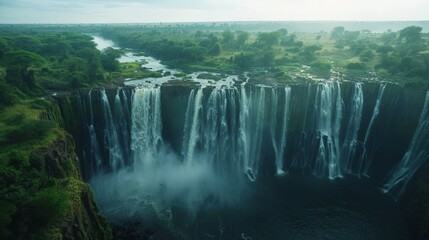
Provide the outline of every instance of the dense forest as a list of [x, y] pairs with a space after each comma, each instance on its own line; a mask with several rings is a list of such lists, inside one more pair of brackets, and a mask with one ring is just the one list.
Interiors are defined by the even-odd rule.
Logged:
[[[89, 188], [81, 179], [73, 150], [74, 143], [70, 136], [61, 128], [61, 120], [57, 107], [48, 98], [41, 98], [58, 91], [68, 91], [81, 87], [108, 84], [109, 73], [119, 67], [116, 58], [120, 55], [112, 49], [101, 52], [96, 49], [91, 37], [77, 33], [41, 32], [15, 30], [11, 31], [1, 31], [0, 36], [0, 189], [0, 239], [58, 239], [63, 220], [66, 216], [71, 221], [81, 221], [84, 217], [80, 195], [91, 194]], [[104, 220], [95, 215], [95, 222], [100, 221], [100, 227]], [[75, 230], [77, 235], [90, 234], [82, 230], [80, 234]], [[106, 233], [99, 233], [100, 238]], [[94, 203], [88, 202], [90, 208]]]
[[290, 33], [284, 28], [270, 32], [225, 31], [212, 31], [190, 30], [183, 28], [164, 28], [160, 29], [152, 28], [121, 27], [104, 29], [102, 33], [105, 37], [113, 39], [122, 46], [144, 51], [161, 59], [168, 65], [189, 71], [209, 71], [231, 73], [251, 72], [257, 74], [268, 70], [270, 75], [281, 81], [290, 81], [297, 73], [301, 73], [303, 69], [308, 69], [308, 73], [320, 78], [328, 78], [341, 76], [345, 79], [359, 77], [374, 78], [402, 83], [429, 82], [429, 68], [428, 33], [422, 33], [422, 27], [410, 26], [397, 32], [389, 31], [382, 33], [375, 33], [368, 30], [356, 31], [349, 31], [339, 25], [329, 32], [309, 33]]
[[52, 90], [67, 90], [96, 84], [97, 83], [104, 84], [109, 77], [108, 73], [118, 69], [119, 63], [115, 60], [121, 55], [118, 51], [111, 49], [101, 52], [96, 49], [91, 37], [80, 33], [62, 32], [60, 33], [28, 31], [2, 31], [0, 38], [0, 70], [2, 97], [1, 102], [6, 105], [14, 103], [19, 95], [40, 96]]
[[[161, 60], [167, 65], [185, 72], [202, 71], [227, 74], [245, 74], [256, 79], [285, 83], [325, 79], [346, 80], [388, 81], [404, 85], [410, 84], [427, 86], [429, 82], [429, 33], [423, 33], [421, 27], [411, 26], [399, 30], [380, 33], [367, 30], [350, 31], [340, 25], [330, 31], [314, 32], [289, 32], [286, 28], [265, 32], [229, 29], [227, 25], [217, 28], [213, 31], [193, 29], [187, 26], [161, 27], [151, 26], [143, 28], [136, 26], [101, 26], [82, 27], [34, 28], [26, 26], [0, 26], [0, 210], [0, 239], [59, 239], [64, 217], [72, 221], [84, 218], [75, 213], [86, 207], [81, 205], [82, 191], [92, 196], [89, 187], [82, 181], [76, 162], [73, 139], [64, 129], [59, 110], [50, 97], [59, 93], [84, 88], [119, 86], [128, 78], [159, 77], [163, 74], [140, 68], [140, 63], [119, 63], [118, 58], [128, 49], [153, 56]], [[90, 35], [93, 31], [117, 43], [122, 49], [108, 48], [99, 52]], [[101, 239], [110, 237], [111, 233], [100, 214], [94, 220], [102, 231], [95, 233]], [[52, 157], [51, 151], [70, 153], [58, 158]], [[85, 230], [79, 230], [84, 239]]]

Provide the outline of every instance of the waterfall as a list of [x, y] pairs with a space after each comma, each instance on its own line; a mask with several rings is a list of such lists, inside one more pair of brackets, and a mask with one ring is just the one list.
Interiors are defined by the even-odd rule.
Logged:
[[426, 94], [424, 105], [419, 120], [417, 128], [414, 133], [412, 140], [407, 151], [398, 165], [394, 167], [392, 171], [387, 176], [383, 182], [382, 191], [386, 193], [390, 193], [398, 200], [404, 192], [408, 183], [419, 168], [429, 157], [429, 90]]
[[309, 109], [310, 102], [311, 84], [308, 84], [306, 94], [305, 103], [304, 108], [305, 106], [305, 113], [303, 119], [302, 129], [300, 133], [299, 139], [299, 143], [297, 147], [297, 152], [298, 152], [294, 157], [291, 164], [291, 168], [298, 170], [304, 174], [305, 174], [306, 169], [311, 168], [309, 158], [308, 156], [311, 156], [311, 150], [308, 149], [308, 145], [311, 145], [308, 142], [310, 138], [309, 135], [306, 130], [307, 123], [308, 119]]
[[338, 177], [342, 177], [340, 162], [340, 155], [341, 151], [340, 146], [340, 132], [342, 116], [342, 104], [341, 89], [339, 83], [322, 83], [317, 86], [316, 101], [314, 110], [315, 124], [315, 129], [317, 132], [317, 140], [318, 144], [317, 149], [317, 154], [313, 171], [313, 174], [319, 177], [323, 177], [327, 176], [330, 180]]
[[128, 146], [130, 146], [130, 127], [128, 121], [129, 115], [130, 113], [127, 94], [120, 87], [116, 91], [112, 113], [113, 115], [113, 120], [117, 127], [117, 133], [119, 140], [119, 146], [122, 150], [123, 166], [127, 163], [130, 157], [129, 150]]
[[[192, 163], [196, 156], [212, 165], [217, 171], [223, 174], [245, 174], [250, 181], [255, 181], [258, 176], [262, 161], [264, 157], [261, 151], [264, 147], [270, 147], [262, 139], [271, 139], [271, 146], [274, 150], [276, 170], [278, 174], [283, 173], [283, 166], [284, 150], [286, 146], [287, 123], [289, 115], [290, 87], [284, 87], [284, 105], [280, 108], [277, 89], [260, 86], [251, 87], [248, 94], [244, 85], [231, 87], [221, 86], [207, 89], [207, 98], [203, 97], [203, 87], [191, 90], [188, 100], [185, 117], [185, 123], [183, 135], [182, 152], [185, 162]], [[271, 104], [269, 109], [267, 103]], [[278, 123], [277, 119], [282, 119]]]
[[108, 99], [104, 89], [100, 91], [103, 113], [104, 124], [105, 128], [104, 141], [104, 145], [108, 153], [109, 165], [113, 171], [120, 169], [124, 164], [122, 149], [119, 143], [118, 131], [117, 126], [113, 121], [113, 117]]
[[184, 137], [182, 153], [184, 154], [185, 162], [192, 164], [198, 141], [200, 137], [199, 130], [201, 123], [201, 116], [203, 92], [203, 88], [199, 88], [196, 93], [194, 89], [191, 91], [188, 102], [188, 106], [186, 112], [184, 132]]
[[265, 116], [265, 101], [265, 87], [257, 87], [252, 89], [251, 88], [250, 96], [248, 101], [249, 105], [249, 123], [247, 131], [249, 131], [248, 136], [249, 136], [248, 143], [249, 154], [248, 165], [246, 169], [246, 172], [250, 180], [255, 180], [259, 173], [260, 162], [261, 154], [261, 147], [263, 135]]
[[368, 147], [369, 139], [371, 135], [373, 127], [375, 122], [378, 118], [380, 110], [380, 107], [384, 93], [385, 88], [387, 84], [383, 84], [379, 86], [379, 89], [376, 102], [376, 103], [374, 107], [371, 119], [366, 131], [363, 143], [363, 151], [361, 156], [359, 160], [359, 166], [358, 171], [357, 173], [359, 177], [364, 176], [369, 177], [368, 172], [371, 165], [371, 161], [372, 159], [368, 154]]
[[[272, 93], [271, 120], [272, 120], [271, 125], [271, 131], [272, 141], [275, 152], [275, 157], [276, 171], [277, 175], [281, 175], [285, 173], [283, 168], [284, 154], [286, 143], [287, 128], [289, 116], [289, 112], [290, 98], [291, 89], [288, 85], [284, 89], [284, 105], [283, 110], [278, 104], [279, 98], [276, 93], [274, 88]], [[277, 115], [280, 115], [282, 109], [283, 113], [281, 119], [281, 123], [280, 128], [277, 127], [278, 125], [277, 121], [278, 117]]]
[[254, 182], [255, 178], [249, 166], [250, 152], [250, 140], [249, 133], [250, 135], [249, 128], [250, 124], [249, 123], [250, 119], [249, 118], [249, 102], [245, 88], [246, 83], [242, 83], [240, 90], [240, 101], [239, 124], [239, 133], [238, 146], [242, 151], [238, 151], [239, 155], [238, 157], [240, 162], [242, 163], [242, 167], [243, 171], [247, 174], [248, 178]]
[[229, 171], [235, 173], [240, 164], [236, 162], [237, 140], [237, 125], [236, 120], [237, 113], [236, 104], [237, 92], [235, 88], [217, 87], [211, 91], [204, 109], [203, 126], [201, 137], [202, 137], [203, 155], [210, 164], [219, 172], [226, 175]]
[[[102, 160], [100, 148], [95, 131], [94, 124], [94, 120], [92, 104], [92, 90], [90, 90], [87, 95], [86, 98], [87, 96], [88, 102], [84, 100], [84, 104], [83, 105], [85, 109], [85, 113], [89, 113], [90, 116], [87, 120], [87, 124], [86, 128], [88, 137], [90, 142], [89, 146], [90, 146], [89, 152], [89, 156], [86, 159], [86, 161], [89, 161], [89, 166], [91, 166], [90, 171], [91, 174], [96, 173], [102, 166]], [[92, 165], [95, 163], [95, 166]], [[81, 104], [80, 102], [79, 100], [79, 104]]]
[[348, 122], [345, 138], [342, 149], [342, 162], [344, 162], [344, 166], [347, 173], [353, 173], [354, 165], [354, 159], [356, 151], [358, 144], [358, 133], [360, 126], [362, 116], [363, 104], [364, 100], [363, 98], [362, 83], [355, 83], [352, 97], [350, 110], [349, 117], [349, 124]]
[[160, 95], [161, 91], [159, 86], [157, 87], [138, 87], [134, 90], [132, 98], [132, 104], [131, 119], [132, 123], [131, 130], [131, 152], [132, 150], [134, 164], [143, 164], [151, 163], [157, 160], [159, 151], [163, 144], [162, 135], [161, 106]]
[[[377, 166], [372, 177], [379, 177], [390, 169], [379, 169], [387, 160], [379, 157], [396, 146], [398, 140], [375, 142], [375, 133], [380, 134], [376, 139], [382, 139], [386, 134], [397, 137], [398, 133], [378, 130], [378, 121], [386, 121], [384, 128], [408, 126], [398, 120], [396, 115], [381, 116], [381, 103], [392, 104], [385, 95], [386, 84], [378, 85], [378, 92], [365, 92], [362, 83], [317, 82], [302, 86], [270, 86], [245, 83], [237, 84], [206, 84], [187, 86], [173, 92], [178, 98], [174, 106], [180, 109], [165, 115], [170, 117], [177, 113], [184, 113], [176, 119], [161, 119], [161, 111], [170, 111], [167, 106], [177, 99], [170, 96], [172, 86], [165, 86], [168, 91], [161, 93], [162, 86], [157, 85], [112, 89], [96, 89], [78, 92], [68, 108], [74, 110], [72, 118], [77, 111], [79, 117], [70, 127], [78, 142], [78, 148], [82, 170], [86, 179], [105, 174], [124, 174], [122, 170], [137, 172], [145, 168], [160, 173], [167, 162], [172, 172], [178, 168], [182, 175], [189, 175], [191, 169], [199, 172], [190, 179], [200, 179], [199, 174], [225, 179], [256, 181], [261, 177], [294, 173], [311, 174], [319, 178], [337, 179], [347, 175], [367, 176], [371, 165]], [[419, 121], [406, 153], [402, 152], [395, 158], [389, 160], [400, 162], [383, 181], [383, 190], [399, 197], [414, 174], [428, 157], [429, 141], [429, 96], [427, 96]], [[409, 102], [398, 97], [394, 101]], [[394, 86], [389, 86], [390, 93]]]

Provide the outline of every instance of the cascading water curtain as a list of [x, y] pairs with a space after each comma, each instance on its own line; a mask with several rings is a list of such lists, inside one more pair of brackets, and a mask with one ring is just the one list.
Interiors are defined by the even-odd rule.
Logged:
[[397, 199], [401, 197], [405, 190], [408, 183], [419, 168], [423, 163], [429, 159], [429, 92], [428, 90], [425, 100], [422, 112], [419, 119], [418, 126], [414, 134], [411, 142], [409, 146], [407, 151], [399, 163], [387, 176], [383, 182], [382, 190], [386, 193], [390, 193], [392, 195]]

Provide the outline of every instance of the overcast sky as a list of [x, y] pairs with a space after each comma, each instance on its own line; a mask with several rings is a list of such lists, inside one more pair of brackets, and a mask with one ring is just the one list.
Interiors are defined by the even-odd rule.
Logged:
[[429, 0], [305, 0], [185, 0], [58, 0], [0, 0], [0, 23], [136, 23], [159, 22], [184, 22], [207, 21], [244, 21], [267, 20], [283, 21], [304, 20], [341, 20], [364, 21], [411, 20], [429, 20]]

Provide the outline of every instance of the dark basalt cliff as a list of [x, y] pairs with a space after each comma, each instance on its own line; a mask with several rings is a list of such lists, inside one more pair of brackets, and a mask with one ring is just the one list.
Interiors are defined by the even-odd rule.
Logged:
[[[428, 155], [426, 136], [429, 131], [426, 123], [428, 99], [427, 86], [401, 86], [387, 83], [369, 82], [306, 82], [302, 84], [279, 85], [275, 86], [240, 82], [224, 85], [202, 85], [187, 81], [172, 81], [161, 86], [155, 85], [109, 89], [82, 90], [58, 99], [65, 128], [76, 138], [80, 167], [85, 180], [101, 172], [114, 172], [125, 167], [132, 167], [134, 162], [142, 157], [155, 156], [163, 147], [172, 150], [182, 162], [191, 162], [197, 154], [203, 155], [219, 174], [245, 176], [251, 181], [287, 172], [291, 174], [312, 175], [318, 178], [336, 179], [346, 177], [367, 178], [399, 201], [407, 212], [417, 237], [428, 236], [424, 228], [420, 227], [427, 219], [427, 180], [428, 165], [426, 157], [418, 157]], [[409, 162], [405, 158], [409, 154], [417, 156]]]
[[62, 179], [60, 188], [64, 190], [68, 195], [71, 201], [70, 207], [64, 217], [53, 226], [57, 232], [51, 236], [55, 239], [68, 239], [72, 240], [89, 239], [111, 239], [111, 231], [105, 219], [101, 214], [94, 201], [94, 197], [91, 189], [81, 178], [77, 157], [75, 151], [75, 143], [70, 134], [63, 134], [48, 145], [41, 147], [37, 150], [43, 157], [45, 161], [45, 173], [53, 177]]

